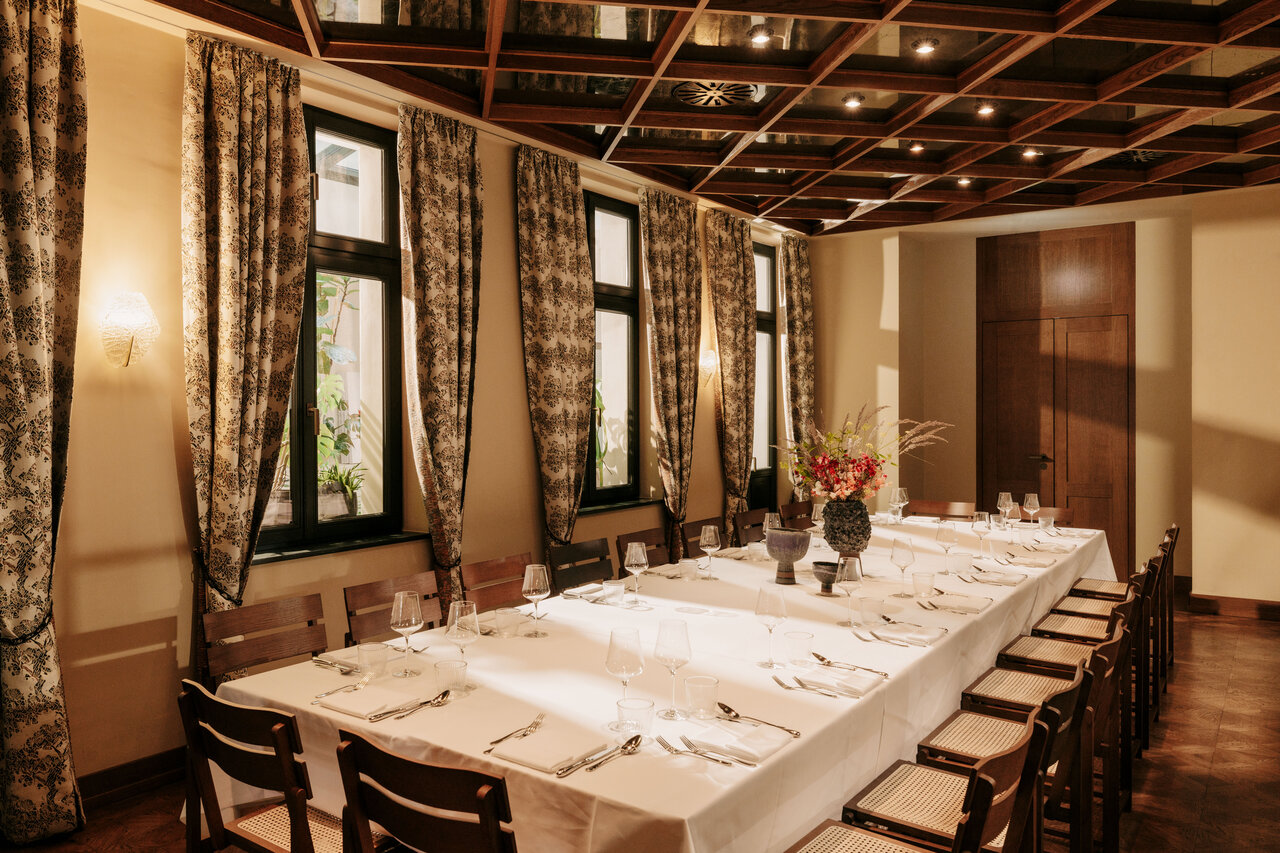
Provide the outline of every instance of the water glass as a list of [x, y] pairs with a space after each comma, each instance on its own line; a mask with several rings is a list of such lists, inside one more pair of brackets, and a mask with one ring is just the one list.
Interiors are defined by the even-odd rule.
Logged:
[[717, 701], [718, 679], [711, 676], [691, 676], [684, 680], [689, 713], [695, 719], [715, 719], [718, 715]]
[[808, 669], [814, 664], [811, 654], [814, 635], [808, 632], [792, 631], [784, 634], [785, 651], [789, 665], [794, 669]]
[[509, 638], [515, 635], [517, 628], [524, 616], [517, 608], [504, 607], [496, 609], [494, 630], [498, 637]]
[[387, 664], [389, 651], [388, 647], [382, 643], [363, 643], [358, 646], [358, 663], [359, 671], [364, 675], [370, 675], [375, 678], [381, 676], [384, 672]]
[[641, 698], [625, 698], [617, 701], [617, 722], [616, 729], [621, 735], [617, 742], [623, 743], [632, 736], [638, 734], [642, 736], [642, 744], [652, 728], [654, 716], [654, 704], [653, 700]]
[[679, 575], [682, 581], [691, 581], [697, 579], [698, 569], [698, 561], [694, 559], [681, 559], [677, 565]]
[[606, 603], [617, 606], [623, 605], [626, 584], [625, 580], [617, 579], [615, 580], [605, 580], [602, 584], [604, 590], [603, 595], [603, 599]]
[[934, 573], [928, 572], [918, 572], [913, 575], [913, 583], [915, 595], [917, 599], [929, 598], [935, 596], [934, 583]]
[[883, 601], [878, 598], [863, 597], [858, 599], [859, 611], [861, 619], [860, 624], [864, 627], [873, 628], [883, 623]]
[[1052, 531], [1054, 528], [1055, 521], [1052, 516], [1042, 515], [1038, 519], [1040, 529], [1047, 531]]
[[451, 660], [436, 661], [435, 668], [437, 690], [442, 691], [447, 689], [456, 693], [462, 691], [466, 685], [467, 662], [463, 660]]

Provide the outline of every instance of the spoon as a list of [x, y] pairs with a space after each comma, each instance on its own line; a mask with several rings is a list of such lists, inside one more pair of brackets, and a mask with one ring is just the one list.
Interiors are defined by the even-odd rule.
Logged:
[[607, 754], [586, 768], [587, 773], [593, 772], [610, 761], [622, 755], [631, 755], [638, 751], [643, 740], [642, 735], [636, 734], [631, 737], [619, 748]]
[[832, 661], [821, 655], [815, 652], [812, 652], [813, 657], [818, 660], [821, 665], [832, 667], [853, 669], [872, 673], [880, 676], [883, 678], [889, 678], [888, 674], [884, 672], [848, 663]]
[[718, 702], [717, 704], [724, 718], [734, 721], [738, 721], [747, 720], [780, 729], [789, 733], [793, 738], [797, 738], [801, 737], [801, 732], [784, 726], [757, 718], [739, 714], [738, 712], [723, 702]]
[[426, 707], [439, 707], [447, 703], [450, 697], [450, 690], [446, 689], [434, 698], [426, 701], [395, 716], [395, 719], [402, 719]]

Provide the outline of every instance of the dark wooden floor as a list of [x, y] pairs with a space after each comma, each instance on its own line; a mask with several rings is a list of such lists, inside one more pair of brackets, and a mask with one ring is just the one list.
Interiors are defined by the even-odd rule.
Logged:
[[[1121, 850], [1136, 853], [1183, 853], [1187, 851], [1280, 851], [1280, 623], [1177, 613], [1177, 661], [1150, 749], [1136, 765], [1133, 812], [1123, 816]], [[182, 851], [184, 826], [176, 819], [182, 800], [181, 784], [174, 784], [88, 814], [88, 828], [70, 837], [26, 849], [48, 851]], [[1051, 841], [1046, 845], [1049, 853], [1065, 849]]]

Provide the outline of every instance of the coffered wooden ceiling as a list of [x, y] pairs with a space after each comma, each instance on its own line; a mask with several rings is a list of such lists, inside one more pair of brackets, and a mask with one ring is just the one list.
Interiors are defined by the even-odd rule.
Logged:
[[[1280, 180], [1280, 0], [1187, 3], [1162, 0], [744, 0], [655, 0], [623, 6], [516, 0], [280, 0], [157, 0], [164, 4], [386, 83], [444, 107], [568, 150], [625, 167], [648, 178], [808, 234], [835, 233], [1259, 185]], [[720, 106], [696, 106], [699, 99], [732, 101]]]

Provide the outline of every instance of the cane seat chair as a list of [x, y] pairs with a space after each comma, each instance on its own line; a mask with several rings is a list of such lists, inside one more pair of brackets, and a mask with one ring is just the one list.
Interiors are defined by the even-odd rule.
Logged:
[[345, 645], [351, 646], [384, 636], [389, 637], [395, 633], [389, 628], [390, 612], [397, 592], [408, 591], [416, 593], [419, 598], [425, 631], [433, 628], [440, 622], [442, 613], [436, 577], [433, 571], [425, 571], [402, 577], [375, 581], [343, 588], [348, 630], [345, 636]]
[[813, 526], [812, 516], [813, 512], [813, 504], [811, 500], [802, 500], [780, 505], [779, 512], [783, 525], [791, 529], [800, 530], [807, 530]]
[[620, 567], [625, 565], [627, 545], [632, 542], [639, 542], [644, 543], [649, 566], [663, 565], [670, 562], [669, 551], [666, 542], [665, 532], [663, 528], [657, 527], [619, 535], [616, 538], [616, 548]]
[[610, 557], [607, 539], [600, 538], [592, 540], [549, 548], [548, 558], [551, 564], [553, 588], [561, 591], [586, 584], [615, 578], [615, 570]]
[[761, 541], [765, 539], [764, 525], [768, 511], [765, 507], [760, 509], [744, 511], [734, 515], [734, 525], [737, 546], [744, 546], [752, 542]]
[[527, 553], [462, 565], [460, 570], [464, 600], [475, 602], [477, 611], [484, 612], [507, 606], [513, 606], [524, 602], [523, 585], [526, 566], [532, 562], [531, 555]]
[[704, 556], [705, 552], [701, 547], [700, 542], [701, 534], [704, 526], [715, 526], [719, 532], [721, 547], [725, 547], [728, 543], [721, 517], [711, 517], [704, 519], [686, 522], [682, 526], [682, 536], [684, 540], [684, 553], [686, 557], [692, 558]]
[[1090, 578], [1081, 578], [1072, 587], [1070, 595], [1083, 597], [1098, 598], [1114, 601], [1122, 601], [1128, 592], [1129, 586], [1127, 582]]
[[960, 520], [967, 521], [971, 520], [976, 510], [976, 504], [972, 502], [961, 502], [926, 500], [910, 500], [905, 507], [904, 514], [909, 516], [913, 515], [936, 516], [944, 520]]

